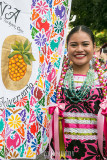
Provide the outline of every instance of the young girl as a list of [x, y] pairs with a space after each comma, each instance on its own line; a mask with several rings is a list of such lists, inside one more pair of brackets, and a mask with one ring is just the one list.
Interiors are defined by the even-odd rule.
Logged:
[[[67, 48], [68, 54], [64, 61], [61, 75], [57, 91], [57, 104], [65, 104], [65, 109], [63, 110], [59, 109], [59, 120], [62, 116], [62, 130], [59, 131], [59, 140], [63, 133], [64, 145], [60, 139], [60, 152], [62, 151], [66, 152], [64, 154], [60, 155], [60, 159], [87, 160], [103, 160], [103, 156], [107, 157], [107, 150], [105, 150], [105, 143], [103, 143], [104, 148], [102, 156], [98, 146], [98, 137], [97, 120], [98, 114], [100, 107], [101, 102], [105, 101], [106, 95], [106, 83], [104, 78], [106, 73], [101, 74], [103, 73], [99, 68], [99, 62], [94, 58], [95, 61], [93, 65], [92, 60], [94, 55], [95, 47], [95, 42], [93, 34], [91, 30], [87, 27], [82, 25], [83, 26], [77, 26], [71, 30], [67, 38]], [[57, 139], [55, 137], [55, 126], [52, 132], [51, 148], [55, 151], [55, 143], [57, 143]], [[51, 109], [49, 111], [52, 115]], [[53, 158], [57, 159], [54, 155]], [[55, 120], [55, 115], [53, 120]]]

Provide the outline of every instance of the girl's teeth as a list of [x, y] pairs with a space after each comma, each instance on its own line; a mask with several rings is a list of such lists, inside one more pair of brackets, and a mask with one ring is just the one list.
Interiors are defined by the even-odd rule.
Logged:
[[86, 55], [76, 55], [76, 57], [84, 57]]

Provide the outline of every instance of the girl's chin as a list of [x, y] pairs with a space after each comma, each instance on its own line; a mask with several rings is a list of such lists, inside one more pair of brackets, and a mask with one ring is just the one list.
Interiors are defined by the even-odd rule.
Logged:
[[90, 65], [89, 64], [89, 62], [74, 62], [72, 63], [76, 66], [81, 66], [79, 67], [84, 66]]

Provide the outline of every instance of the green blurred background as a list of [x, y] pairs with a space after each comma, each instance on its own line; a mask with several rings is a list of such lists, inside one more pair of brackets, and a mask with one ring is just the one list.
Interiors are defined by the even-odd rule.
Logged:
[[106, 41], [107, 43], [107, 0], [72, 0], [71, 9], [70, 17], [69, 28], [70, 30], [73, 26], [74, 27], [77, 25], [85, 25], [90, 28], [93, 32], [95, 36], [96, 44], [96, 45], [99, 49]]

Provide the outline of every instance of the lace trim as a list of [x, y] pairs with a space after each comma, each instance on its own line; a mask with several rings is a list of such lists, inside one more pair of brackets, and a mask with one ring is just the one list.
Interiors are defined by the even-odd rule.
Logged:
[[65, 134], [64, 136], [66, 139], [70, 139], [83, 140], [98, 140], [98, 139], [97, 135], [84, 136], [76, 135], [69, 135]]
[[84, 117], [93, 118], [97, 119], [97, 116], [95, 114], [91, 113], [76, 113], [64, 112], [63, 115], [64, 113], [64, 117]]
[[97, 129], [90, 129], [84, 128], [86, 129], [76, 128], [64, 128], [64, 132], [78, 133], [97, 133]]
[[94, 120], [90, 120], [92, 119], [88, 120], [84, 119], [86, 120], [82, 119], [84, 120], [77, 119], [65, 119], [65, 123], [79, 124], [97, 124], [97, 119], [96, 121]]

